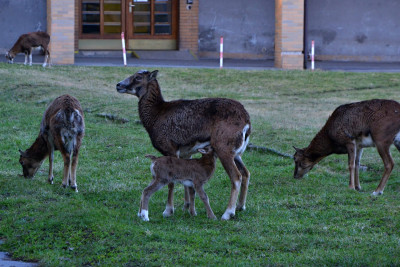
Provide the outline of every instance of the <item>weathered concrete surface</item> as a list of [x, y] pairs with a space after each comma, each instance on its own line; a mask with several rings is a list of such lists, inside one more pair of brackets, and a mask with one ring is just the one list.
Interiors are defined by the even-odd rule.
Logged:
[[[35, 263], [22, 262], [20, 261], [15, 261], [10, 258], [6, 252], [0, 252], [0, 267], [35, 267], [39, 265]], [[2, 244], [5, 242], [2, 240], [0, 240], [0, 244]]]
[[39, 266], [35, 263], [30, 263], [18, 261], [15, 261], [11, 259], [10, 258], [5, 252], [0, 252], [0, 267], [32, 267]]
[[11, 48], [21, 34], [40, 30], [45, 32], [47, 29], [47, 9], [46, 0], [0, 0], [0, 53], [3, 54]]
[[400, 20], [399, 15], [400, 5], [400, 1], [396, 0], [377, 1], [373, 0], [307, 0], [307, 47], [309, 52], [311, 40], [315, 40], [315, 51], [316, 59], [325, 60], [375, 61], [400, 61]]
[[199, 3], [199, 55], [202, 57], [209, 57], [214, 58], [219, 56], [220, 35], [224, 37], [224, 56], [238, 58], [258, 58], [260, 59], [273, 58], [274, 52], [275, 18], [275, 0], [254, 0], [250, 1], [236, 0], [201, 0]]

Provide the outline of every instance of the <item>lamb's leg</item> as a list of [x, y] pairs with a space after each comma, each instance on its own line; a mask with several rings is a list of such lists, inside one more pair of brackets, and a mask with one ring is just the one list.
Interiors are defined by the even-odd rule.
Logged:
[[191, 204], [191, 197], [190, 188], [186, 186], [184, 186], [184, 209], [187, 210], [190, 208]]
[[203, 188], [203, 185], [195, 185], [195, 188], [200, 198], [203, 202], [205, 206], [207, 213], [208, 218], [211, 219], [216, 219], [216, 217], [212, 210], [210, 206], [208, 197]]
[[250, 174], [246, 167], [245, 166], [240, 156], [239, 155], [235, 157], [235, 163], [242, 176], [242, 181], [240, 190], [240, 194], [237, 208], [236, 209], [240, 211], [246, 209], [246, 200], [249, 182], [250, 178]]
[[174, 206], [173, 202], [174, 200], [173, 191], [174, 187], [174, 183], [170, 183], [169, 185], [168, 183], [168, 198], [165, 210], [164, 209], [163, 216], [165, 217], [169, 217], [173, 215], [174, 211]]
[[149, 186], [145, 188], [143, 192], [141, 197], [140, 206], [138, 214], [138, 218], [139, 217], [144, 221], [149, 221], [148, 212], [148, 204], [150, 196], [154, 193], [160, 189], [165, 185], [163, 184], [161, 184], [157, 179], [153, 179]]
[[194, 188], [192, 187], [188, 187], [190, 202], [189, 212], [192, 216], [196, 216], [197, 215], [195, 207], [195, 198], [196, 192]]

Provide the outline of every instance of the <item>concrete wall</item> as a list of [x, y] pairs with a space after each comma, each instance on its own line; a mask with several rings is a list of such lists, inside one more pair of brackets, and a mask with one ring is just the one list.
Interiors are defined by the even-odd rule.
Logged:
[[46, 0], [0, 0], [0, 53], [3, 54], [11, 48], [21, 34], [40, 30], [43, 31], [47, 31], [47, 27]]
[[400, 0], [387, 0], [383, 1], [369, 0], [307, 0], [307, 50], [309, 51], [311, 40], [315, 40], [315, 47], [316, 59], [327, 60], [349, 60], [372, 61], [400, 61]]
[[210, 57], [212, 58], [219, 57], [219, 50], [220, 36], [224, 36], [224, 56], [236, 58], [273, 58], [274, 52], [275, 18], [275, 0], [253, 0], [249, 1], [239, 0], [199, 0], [199, 53], [200, 57]]

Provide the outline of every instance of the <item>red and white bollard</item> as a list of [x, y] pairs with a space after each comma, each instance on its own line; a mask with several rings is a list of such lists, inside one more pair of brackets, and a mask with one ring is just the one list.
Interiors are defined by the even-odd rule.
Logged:
[[220, 39], [220, 69], [224, 68], [223, 67], [223, 36], [221, 36]]
[[127, 64], [126, 59], [126, 54], [125, 43], [124, 32], [122, 32], [121, 35], [122, 42], [123, 58], [124, 66], [128, 65]]
[[314, 45], [314, 40], [312, 40], [311, 47], [311, 69], [313, 72], [314, 68], [314, 47], [315, 43]]

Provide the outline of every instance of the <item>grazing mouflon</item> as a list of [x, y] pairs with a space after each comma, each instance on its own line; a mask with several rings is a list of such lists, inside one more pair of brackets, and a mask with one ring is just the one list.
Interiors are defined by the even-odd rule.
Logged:
[[25, 53], [25, 60], [24, 64], [27, 65], [28, 63], [28, 56], [29, 58], [29, 65], [32, 66], [32, 50], [35, 48], [41, 47], [45, 54], [45, 58], [44, 62], [42, 66], [44, 67], [48, 64], [50, 64], [50, 53], [48, 48], [50, 40], [50, 36], [45, 32], [37, 31], [39, 32], [34, 32], [26, 34], [21, 35], [17, 41], [11, 49], [6, 53], [6, 57], [9, 63], [13, 63], [15, 56], [19, 53]]
[[301, 149], [295, 148], [296, 152], [294, 156], [295, 165], [294, 178], [301, 178], [321, 160], [331, 154], [348, 154], [348, 166], [350, 173], [349, 188], [359, 190], [361, 189], [359, 178], [359, 169], [363, 148], [367, 147], [376, 146], [379, 154], [384, 164], [384, 172], [380, 182], [373, 195], [383, 194], [383, 191], [394, 165], [389, 149], [393, 143], [400, 152], [400, 104], [394, 100], [376, 99], [348, 104], [340, 106], [332, 113], [327, 122], [311, 142], [308, 147]]
[[65, 187], [69, 185], [77, 192], [76, 174], [76, 170], [78, 162], [79, 151], [85, 128], [83, 111], [78, 100], [70, 95], [62, 95], [54, 100], [45, 111], [42, 120], [39, 134], [32, 146], [25, 151], [20, 151], [20, 162], [22, 166], [24, 177], [32, 178], [35, 174], [47, 156], [49, 156], [49, 172], [48, 181], [53, 185], [53, 166], [54, 150], [60, 150], [64, 161], [64, 169], [62, 185]]

